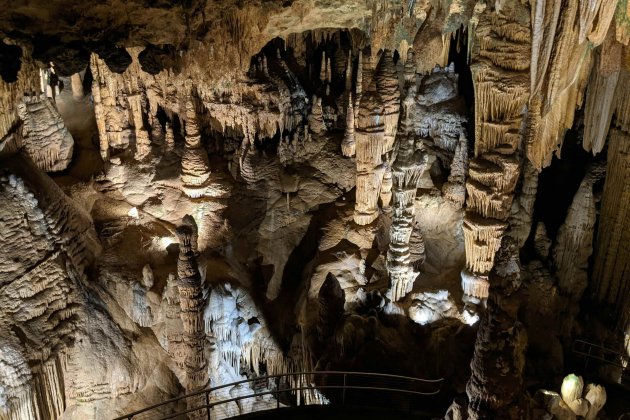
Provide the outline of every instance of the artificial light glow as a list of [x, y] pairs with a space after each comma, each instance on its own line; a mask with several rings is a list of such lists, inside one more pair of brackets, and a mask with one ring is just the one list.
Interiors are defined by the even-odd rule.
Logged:
[[161, 247], [165, 249], [169, 247], [168, 246], [174, 243], [176, 243], [175, 242], [174, 238], [170, 237], [162, 237], [159, 239], [160, 245]]
[[479, 315], [466, 310], [462, 312], [462, 316], [464, 320], [465, 323], [471, 326], [473, 325], [479, 321]]

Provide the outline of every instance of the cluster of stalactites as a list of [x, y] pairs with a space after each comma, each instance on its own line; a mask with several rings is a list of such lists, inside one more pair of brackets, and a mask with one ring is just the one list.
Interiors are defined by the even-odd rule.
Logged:
[[195, 247], [195, 225], [188, 220], [176, 229], [179, 240], [180, 249], [177, 264], [178, 287], [181, 312], [180, 314], [183, 326], [183, 351], [185, 355], [183, 363], [187, 382], [186, 386], [187, 390], [194, 390], [205, 386], [208, 380], [207, 365], [205, 354], [205, 326], [203, 316], [204, 305], [203, 286], [196, 257], [197, 251]]
[[195, 198], [203, 195], [204, 183], [208, 180], [210, 173], [208, 156], [202, 144], [198, 124], [195, 108], [191, 99], [189, 98], [186, 103], [185, 147], [181, 163], [182, 167], [181, 176], [184, 192], [190, 197]]
[[[572, 126], [576, 108], [582, 106], [584, 92], [588, 83], [587, 116], [584, 146], [598, 148], [602, 137], [602, 127], [606, 124], [610, 114], [607, 102], [615, 72], [603, 70], [601, 75], [594, 74], [589, 85], [589, 72], [598, 72], [602, 69], [591, 69], [593, 48], [605, 42], [607, 33], [615, 37], [615, 25], [611, 25], [617, 2], [604, 0], [593, 0], [589, 2], [570, 1], [562, 8], [552, 1], [541, 1], [532, 6], [531, 68], [530, 72], [531, 94], [529, 105], [526, 150], [527, 156], [538, 170], [550, 165], [553, 153], [561, 149], [564, 132]], [[604, 49], [604, 55], [611, 51], [608, 44]], [[605, 59], [615, 61], [611, 54]]]

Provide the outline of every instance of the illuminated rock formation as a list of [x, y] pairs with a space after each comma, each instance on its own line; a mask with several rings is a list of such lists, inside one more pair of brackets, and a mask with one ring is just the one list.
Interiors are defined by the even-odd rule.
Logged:
[[428, 160], [427, 154], [417, 150], [415, 146], [415, 137], [412, 133], [400, 141], [398, 156], [391, 169], [393, 181], [393, 210], [389, 249], [387, 255], [387, 267], [390, 279], [391, 300], [398, 301], [411, 291], [416, 274], [412, 268], [409, 244], [413, 228], [413, 222], [415, 213], [414, 206], [414, 201], [420, 178], [426, 168]]
[[[466, 187], [466, 214], [463, 227], [466, 249], [466, 266], [469, 272], [477, 276], [487, 276], [494, 264], [494, 255], [499, 247], [506, 228], [512, 205], [513, 195], [519, 176], [519, 162], [515, 153], [521, 143], [520, 131], [524, 108], [529, 92], [530, 33], [529, 22], [529, 10], [524, 6], [512, 4], [499, 11], [490, 7], [475, 10], [477, 22], [471, 68], [475, 90], [475, 158], [470, 162]], [[476, 298], [486, 298], [482, 295]], [[479, 291], [483, 289], [472, 288]]]
[[[604, 389], [594, 385], [567, 398], [545, 390], [529, 399], [522, 383], [552, 383], [566, 375], [563, 360], [575, 338], [608, 341], [619, 352], [630, 321], [628, 273], [628, 141], [630, 130], [630, 14], [625, 0], [502, 1], [348, 1], [130, 2], [85, 0], [70, 7], [62, 0], [0, 8], [0, 289], [0, 419], [111, 419], [207, 386], [219, 388], [209, 402], [257, 393], [268, 394], [218, 405], [199, 415], [222, 418], [280, 406], [327, 401], [319, 391], [284, 392], [283, 388], [312, 382], [302, 375], [280, 382], [267, 375], [320, 370], [396, 372], [418, 377], [443, 378], [443, 393], [467, 391], [468, 401], [458, 395], [446, 418], [522, 419], [568, 416], [596, 417], [606, 398]], [[156, 419], [193, 406], [184, 402], [157, 409]], [[401, 400], [390, 397], [388, 409], [394, 411]], [[91, 80], [91, 92], [80, 91]]]
[[50, 100], [43, 97], [26, 97], [18, 107], [18, 113], [23, 123], [21, 142], [26, 152], [40, 169], [46, 172], [60, 171], [66, 169], [71, 160], [74, 147], [74, 141], [64, 124], [63, 120]]
[[131, 113], [135, 137], [135, 143], [136, 147], [135, 158], [142, 161], [151, 151], [149, 134], [144, 127], [142, 107], [142, 98], [138, 95], [126, 96], [129, 104]]
[[203, 195], [204, 185], [210, 174], [208, 156], [202, 144], [195, 109], [191, 99], [186, 100], [186, 131], [184, 152], [182, 156], [182, 161], [181, 178], [183, 185], [184, 192], [190, 197], [195, 198]]
[[376, 92], [376, 83], [373, 82], [361, 98], [357, 125], [355, 133], [356, 143], [357, 178], [355, 215], [353, 220], [360, 225], [368, 225], [378, 217], [378, 200], [383, 171], [378, 171], [382, 163], [382, 157], [385, 139], [385, 128], [382, 116], [383, 112], [380, 95]]
[[381, 98], [381, 105], [383, 108], [383, 113], [378, 117], [383, 119], [384, 128], [383, 153], [390, 151], [393, 147], [394, 141], [398, 126], [398, 122], [400, 110], [400, 95], [398, 77], [395, 65], [393, 61], [391, 50], [386, 50], [382, 53], [374, 74], [376, 90]]
[[[587, 8], [573, 0], [561, 11], [551, 2], [538, 2], [532, 9], [530, 107], [528, 118], [528, 135], [526, 139], [526, 152], [529, 159], [537, 169], [548, 166], [551, 161], [552, 154], [560, 149], [564, 132], [572, 126], [575, 108], [582, 105], [583, 95], [587, 82], [593, 47], [599, 45], [604, 41], [615, 12], [615, 2], [595, 0]], [[589, 144], [591, 136], [587, 128], [585, 144]], [[597, 89], [605, 95], [605, 90]], [[606, 124], [604, 115], [602, 125]], [[530, 62], [522, 59], [521, 63]]]
[[203, 295], [203, 285], [195, 255], [197, 250], [192, 247], [194, 232], [191, 226], [185, 224], [177, 227], [177, 233], [179, 240], [180, 248], [177, 266], [178, 286], [180, 298], [181, 318], [184, 330], [183, 335], [184, 367], [186, 374], [186, 388], [191, 391], [196, 390], [206, 385], [208, 380], [207, 363], [205, 355], [205, 345], [206, 339], [203, 316], [203, 308], [205, 303]]
[[352, 96], [350, 93], [348, 106], [346, 114], [346, 125], [344, 137], [341, 146], [342, 154], [347, 157], [351, 157], [355, 155], [356, 151], [355, 128], [355, 120], [353, 103]]

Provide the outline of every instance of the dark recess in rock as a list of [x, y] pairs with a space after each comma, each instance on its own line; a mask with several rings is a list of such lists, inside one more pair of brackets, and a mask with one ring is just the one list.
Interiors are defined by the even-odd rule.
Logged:
[[94, 49], [94, 52], [98, 54], [100, 58], [104, 60], [108, 67], [112, 72], [121, 74], [126, 70], [131, 63], [132, 59], [128, 52], [123, 48], [118, 47], [111, 45], [105, 45], [103, 46], [99, 46]]
[[142, 70], [150, 74], [154, 75], [166, 68], [174, 68], [176, 63], [176, 53], [175, 48], [171, 45], [165, 45], [160, 47], [150, 44], [140, 53], [138, 57]]
[[21, 67], [22, 49], [16, 45], [9, 45], [2, 42], [0, 45], [0, 74], [3, 80], [8, 83], [15, 82], [17, 79], [17, 75]]
[[35, 48], [33, 54], [34, 58], [46, 63], [53, 62], [55, 66], [55, 71], [59, 76], [68, 77], [85, 69], [89, 63], [90, 52], [86, 49], [84, 45], [77, 41], [75, 41], [65, 44], [61, 42], [58, 38], [53, 37], [49, 39], [41, 36], [36, 36], [34, 40]]

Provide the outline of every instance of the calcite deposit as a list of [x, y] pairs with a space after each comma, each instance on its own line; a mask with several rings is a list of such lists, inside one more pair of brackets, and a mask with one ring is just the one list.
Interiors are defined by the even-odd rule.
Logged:
[[[222, 418], [300, 404], [337, 404], [348, 395], [309, 374], [270, 380], [265, 376], [317, 371], [364, 371], [428, 379], [442, 388], [413, 407], [389, 395], [387, 410], [419, 408], [433, 418], [464, 419], [618, 418], [628, 411], [627, 374], [630, 341], [630, 9], [626, 0], [422, 0], [116, 1], [36, 0], [0, 3], [0, 419], [110, 419], [199, 390], [218, 388], [211, 394], [165, 403], [150, 414], [157, 417], [193, 409], [188, 417]], [[362, 392], [362, 400], [376, 401], [372, 392]], [[204, 412], [192, 408], [209, 403], [213, 406]]]

